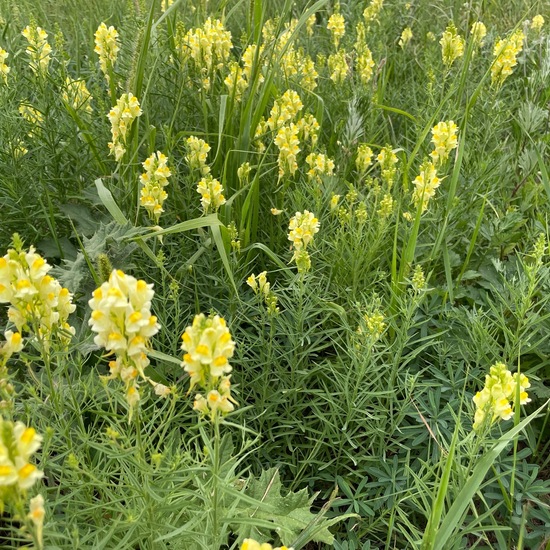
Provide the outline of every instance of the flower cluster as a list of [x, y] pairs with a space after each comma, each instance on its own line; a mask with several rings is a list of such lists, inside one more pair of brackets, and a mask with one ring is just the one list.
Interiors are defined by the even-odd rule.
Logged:
[[209, 174], [201, 179], [197, 185], [197, 191], [201, 196], [201, 203], [204, 213], [207, 214], [211, 211], [216, 213], [220, 206], [221, 206], [227, 202], [223, 194], [224, 190], [220, 182]]
[[328, 21], [327, 28], [331, 33], [334, 45], [337, 50], [341, 39], [345, 34], [345, 21], [343, 16], [339, 13], [335, 13], [330, 16]]
[[398, 43], [401, 48], [405, 48], [412, 39], [413, 35], [412, 31], [410, 27], [406, 27], [402, 32], [401, 36]]
[[[33, 333], [40, 341], [45, 350], [49, 349], [51, 339], [55, 335], [63, 345], [67, 345], [75, 330], [67, 322], [68, 317], [76, 309], [72, 302], [72, 296], [66, 288], [61, 287], [58, 281], [48, 274], [52, 267], [31, 246], [28, 251], [22, 250], [22, 244], [18, 236], [14, 235], [15, 249], [9, 249], [6, 255], [0, 258], [0, 303], [9, 303], [8, 317], [20, 333], [24, 330]], [[15, 348], [19, 348], [19, 337], [7, 333], [7, 338]]]
[[297, 114], [303, 109], [303, 105], [299, 95], [294, 90], [288, 89], [281, 97], [276, 99], [270, 113], [270, 116], [267, 121], [268, 127], [273, 131], [279, 128], [296, 117]]
[[271, 544], [267, 543], [260, 543], [253, 539], [247, 538], [243, 542], [239, 550], [294, 550], [290, 547], [284, 546], [273, 548]]
[[136, 117], [141, 116], [142, 112], [138, 99], [131, 93], [125, 93], [118, 99], [116, 104], [107, 115], [111, 124], [112, 141], [108, 144], [110, 151], [115, 157], [116, 161], [120, 160], [126, 152], [126, 142], [129, 131]]
[[359, 22], [356, 28], [356, 40], [355, 44], [356, 60], [355, 64], [356, 66], [356, 71], [362, 84], [365, 85], [369, 83], [373, 74], [373, 69], [375, 64], [371, 52], [366, 43], [366, 28], [363, 22]]
[[478, 21], [473, 23], [470, 31], [472, 39], [476, 45], [481, 46], [483, 45], [483, 41], [487, 33], [486, 26], [482, 22]]
[[490, 369], [490, 374], [486, 375], [485, 384], [484, 388], [474, 396], [473, 400], [476, 407], [473, 427], [476, 431], [485, 424], [487, 418], [490, 418], [490, 424], [494, 423], [497, 419], [508, 420], [513, 416], [514, 412], [516, 392], [519, 384], [519, 403], [522, 405], [532, 401], [525, 390], [530, 387], [530, 383], [527, 377], [523, 374], [516, 373], [512, 374], [503, 363], [497, 361]]
[[346, 52], [342, 48], [335, 53], [330, 55], [327, 62], [328, 68], [330, 72], [330, 79], [338, 86], [342, 85], [348, 73], [348, 69], [349, 69], [346, 57]]
[[91, 103], [92, 97], [86, 86], [85, 80], [74, 80], [68, 77], [67, 77], [64, 89], [62, 93], [62, 97], [66, 104], [70, 105], [75, 111], [82, 111], [88, 114], [92, 114], [92, 108]]
[[99, 60], [100, 68], [109, 83], [109, 73], [114, 67], [120, 47], [118, 39], [118, 32], [113, 26], [107, 27], [103, 21], [99, 26], [95, 33], [95, 46], [94, 51], [98, 54]]
[[190, 392], [196, 385], [206, 393], [206, 398], [201, 392], [195, 395], [194, 409], [205, 415], [210, 415], [213, 422], [218, 418], [218, 413], [225, 414], [232, 411], [236, 402], [231, 395], [230, 373], [232, 368], [228, 360], [233, 356], [235, 345], [224, 319], [217, 315], [206, 317], [203, 313], [195, 316], [192, 326], [188, 326], [182, 336], [182, 350], [186, 352], [183, 357], [183, 367], [190, 377]]
[[25, 121], [31, 125], [31, 129], [28, 133], [29, 137], [33, 137], [39, 135], [41, 130], [41, 125], [44, 120], [44, 115], [39, 111], [27, 103], [22, 103], [19, 107], [19, 112], [22, 117]]
[[373, 22], [377, 20], [382, 9], [384, 0], [371, 0], [370, 4], [366, 7], [363, 13], [363, 17], [367, 26], [368, 26]]
[[25, 52], [30, 56], [30, 67], [35, 74], [45, 74], [47, 71], [51, 56], [52, 49], [47, 40], [48, 34], [40, 27], [33, 28], [27, 25], [21, 34], [28, 40], [28, 45]]
[[495, 58], [491, 67], [491, 75], [492, 83], [497, 86], [501, 86], [506, 78], [512, 74], [514, 68], [517, 64], [517, 55], [522, 51], [523, 45], [524, 35], [521, 30], [516, 30], [509, 38], [498, 40], [495, 45], [493, 54]]
[[372, 159], [373, 153], [372, 149], [366, 144], [363, 143], [358, 146], [357, 150], [357, 154], [355, 162], [356, 167], [359, 173], [363, 175], [367, 170], [372, 163]]
[[328, 176], [333, 175], [335, 166], [334, 161], [323, 154], [311, 153], [306, 157], [306, 162], [310, 168], [307, 173], [307, 175], [310, 180], [314, 180], [318, 183], [321, 183], [321, 176], [326, 175]]
[[251, 274], [247, 279], [247, 284], [251, 287], [255, 294], [261, 296], [264, 300], [267, 307], [268, 314], [272, 315], [279, 312], [277, 305], [278, 298], [271, 289], [270, 284], [267, 280], [267, 272], [263, 271], [257, 277], [255, 274]]
[[126, 398], [130, 406], [134, 406], [140, 399], [138, 381], [139, 377], [154, 386], [157, 394], [164, 396], [169, 392], [168, 388], [154, 382], [145, 375], [144, 370], [149, 364], [147, 353], [150, 338], [161, 329], [156, 317], [151, 314], [151, 302], [154, 295], [153, 286], [124, 273], [120, 270], [113, 270], [108, 280], [93, 292], [93, 296], [88, 303], [92, 311], [89, 322], [92, 331], [96, 333], [94, 340], [95, 344], [105, 349], [109, 354], [114, 353], [117, 358], [109, 363], [110, 371], [109, 379], [119, 379], [125, 384]]
[[296, 262], [299, 272], [303, 273], [309, 270], [311, 266], [309, 255], [306, 249], [316, 233], [319, 231], [320, 223], [313, 213], [306, 210], [302, 213], [298, 212], [290, 219], [289, 228], [288, 239], [293, 243], [294, 253], [291, 260]]
[[458, 143], [458, 136], [457, 138], [458, 128], [457, 126], [452, 120], [439, 122], [432, 130], [432, 142], [434, 145], [434, 150], [429, 154], [437, 167], [446, 161], [451, 151], [457, 147]]
[[381, 171], [381, 176], [390, 189], [393, 184], [394, 180], [397, 170], [395, 165], [397, 164], [398, 160], [390, 145], [385, 146], [378, 155], [377, 158]]
[[294, 175], [297, 169], [297, 156], [300, 151], [300, 142], [298, 136], [299, 128], [295, 123], [290, 123], [289, 125], [280, 127], [274, 141], [279, 150], [278, 162], [280, 178], [287, 174]]
[[442, 50], [442, 56], [443, 62], [447, 68], [451, 67], [455, 60], [463, 56], [464, 52], [464, 45], [465, 43], [464, 38], [459, 35], [455, 26], [451, 23], [447, 27], [442, 36], [440, 43]]
[[535, 31], [536, 32], [540, 32], [545, 22], [544, 17], [539, 14], [534, 16], [530, 26], [530, 29]]
[[147, 211], [151, 219], [157, 224], [163, 210], [162, 206], [167, 197], [167, 193], [163, 190], [168, 183], [168, 179], [171, 175], [171, 172], [167, 165], [167, 156], [158, 151], [154, 153], [142, 163], [145, 171], [140, 177], [142, 186], [140, 194], [140, 203]]
[[200, 74], [202, 87], [206, 90], [210, 89], [211, 81], [214, 71], [222, 69], [229, 60], [230, 52], [232, 46], [231, 39], [231, 33], [225, 29], [223, 23], [219, 20], [213, 20], [209, 17], [201, 28], [192, 29], [187, 32], [184, 37], [177, 40], [177, 47], [181, 54], [182, 61], [190, 58], [193, 62], [196, 69]]
[[7, 84], [7, 76], [10, 71], [10, 68], [5, 62], [9, 54], [7, 51], [0, 47], [0, 76], [5, 84]]
[[212, 148], [203, 140], [194, 136], [190, 136], [186, 141], [186, 153], [185, 158], [191, 170], [198, 170], [203, 177], [210, 173], [210, 167], [206, 164], [208, 153]]
[[435, 191], [440, 185], [441, 181], [437, 176], [436, 166], [431, 162], [425, 161], [421, 167], [419, 175], [414, 179], [413, 183], [415, 187], [413, 191], [412, 201], [417, 208], [421, 204], [421, 211], [425, 212], [428, 206], [429, 201], [435, 195]]
[[19, 490], [26, 490], [33, 486], [35, 482], [43, 477], [43, 473], [35, 465], [30, 462], [31, 457], [41, 445], [42, 437], [36, 433], [35, 428], [27, 427], [21, 422], [12, 423], [0, 417], [0, 503], [9, 487], [15, 486]]
[[379, 209], [377, 211], [378, 215], [383, 219], [389, 217], [393, 213], [394, 207], [394, 200], [391, 194], [385, 194], [381, 200]]
[[240, 101], [244, 92], [248, 86], [248, 80], [244, 76], [244, 69], [236, 62], [231, 62], [229, 66], [229, 73], [224, 82], [228, 89], [229, 94], [234, 97], [236, 101]]
[[378, 310], [377, 310], [370, 314], [364, 314], [361, 322], [356, 331], [358, 335], [366, 335], [374, 341], [380, 338], [386, 327], [385, 316]]

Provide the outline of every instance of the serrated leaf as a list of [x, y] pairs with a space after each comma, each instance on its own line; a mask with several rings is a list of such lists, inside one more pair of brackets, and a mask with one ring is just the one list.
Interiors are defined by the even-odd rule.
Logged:
[[[278, 469], [271, 469], [261, 473], [260, 479], [252, 478], [245, 490], [246, 495], [257, 501], [257, 506], [248, 505], [239, 510], [238, 515], [270, 522], [273, 526], [271, 530], [252, 525], [237, 523], [234, 527], [235, 532], [241, 537], [253, 537], [266, 539], [273, 539], [271, 531], [276, 531], [284, 545], [290, 545], [301, 532], [316, 521], [316, 516], [310, 510], [314, 497], [310, 497], [306, 488], [296, 492], [289, 492], [283, 495]], [[317, 524], [315, 531], [310, 540], [332, 544], [334, 538], [328, 529], [327, 521], [323, 518]]]

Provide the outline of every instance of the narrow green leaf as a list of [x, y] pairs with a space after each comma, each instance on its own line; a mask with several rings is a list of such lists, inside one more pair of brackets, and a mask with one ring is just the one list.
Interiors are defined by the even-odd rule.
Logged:
[[116, 222], [121, 225], [129, 224], [129, 222], [120, 209], [116, 203], [111, 193], [104, 185], [101, 179], [99, 178], [94, 181], [97, 188], [99, 197], [101, 201]]

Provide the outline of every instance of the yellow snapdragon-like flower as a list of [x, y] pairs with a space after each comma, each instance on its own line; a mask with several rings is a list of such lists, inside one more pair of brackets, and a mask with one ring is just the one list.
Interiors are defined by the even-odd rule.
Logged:
[[20, 33], [28, 40], [28, 44], [26, 51], [30, 58], [30, 67], [35, 74], [45, 74], [48, 70], [52, 49], [47, 40], [48, 36], [45, 30], [40, 27], [32, 27], [28, 26]]
[[394, 201], [393, 197], [389, 194], [385, 194], [380, 202], [380, 206], [377, 212], [380, 217], [385, 218], [389, 217], [393, 213], [394, 207]]
[[229, 373], [233, 370], [228, 360], [233, 356], [235, 345], [224, 319], [217, 315], [206, 317], [203, 313], [195, 316], [193, 324], [187, 327], [182, 337], [182, 350], [186, 352], [183, 357], [183, 367], [190, 377], [190, 392], [196, 385], [207, 394], [205, 398], [201, 392], [195, 396], [194, 409], [202, 414], [210, 416], [213, 422], [218, 418], [218, 413], [225, 414], [232, 411], [236, 402], [232, 397], [230, 391], [231, 386]]
[[85, 80], [74, 80], [69, 77], [66, 78], [65, 86], [62, 93], [63, 100], [76, 111], [81, 111], [88, 114], [92, 114], [92, 107], [91, 103], [92, 97], [86, 86]]
[[314, 235], [319, 231], [320, 223], [313, 213], [306, 210], [302, 213], [298, 212], [290, 219], [288, 238], [293, 244], [294, 252], [291, 260], [296, 262], [299, 272], [303, 273], [309, 270], [311, 266], [311, 262], [307, 250], [308, 245], [312, 242]]
[[343, 16], [339, 13], [335, 13], [330, 16], [328, 21], [327, 28], [331, 33], [334, 45], [337, 50], [341, 39], [345, 34], [345, 21]]
[[211, 147], [203, 140], [194, 136], [190, 136], [186, 141], [186, 153], [185, 158], [191, 170], [198, 170], [203, 177], [210, 173], [210, 168], [206, 163], [208, 154], [211, 149]]
[[[22, 244], [16, 242], [16, 248], [8, 250], [7, 254], [0, 258], [0, 303], [9, 303], [8, 318], [16, 326], [19, 333], [23, 331], [33, 332], [39, 339], [47, 350], [52, 339], [55, 335], [63, 345], [67, 345], [75, 330], [67, 322], [69, 315], [76, 309], [72, 302], [72, 296], [66, 288], [61, 287], [58, 281], [48, 274], [52, 267], [31, 246], [28, 251], [22, 250]], [[11, 345], [18, 349], [17, 337], [10, 335]]]
[[204, 213], [207, 214], [211, 211], [216, 213], [220, 206], [221, 206], [227, 202], [223, 194], [224, 190], [220, 182], [209, 174], [200, 180], [197, 186], [197, 192], [201, 194], [201, 203]]
[[273, 548], [271, 544], [267, 543], [260, 543], [255, 540], [256, 539], [246, 538], [240, 546], [240, 550], [293, 550], [293, 548], [285, 546]]
[[22, 103], [19, 107], [19, 112], [22, 117], [32, 127], [28, 133], [28, 137], [35, 137], [39, 135], [41, 131], [41, 127], [44, 120], [44, 115], [38, 110], [33, 107], [27, 103]]
[[335, 53], [330, 55], [327, 62], [327, 65], [330, 72], [330, 79], [338, 86], [342, 85], [348, 73], [348, 65], [345, 50], [341, 49]]
[[202, 27], [190, 30], [181, 38], [176, 37], [176, 47], [180, 52], [182, 61], [191, 60], [201, 79], [201, 85], [205, 90], [209, 90], [211, 85], [211, 79], [215, 71], [223, 69], [229, 58], [232, 45], [231, 40], [231, 33], [227, 31], [221, 21], [208, 18]]
[[543, 16], [539, 14], [534, 16], [530, 26], [530, 29], [534, 30], [536, 32], [540, 32], [543, 26], [544, 26], [545, 20]]
[[367, 27], [373, 22], [377, 20], [382, 9], [384, 0], [371, 0], [370, 4], [366, 7], [363, 13], [364, 20]]
[[267, 121], [267, 125], [273, 132], [288, 122], [294, 119], [299, 112], [303, 109], [303, 105], [298, 93], [293, 90], [289, 89], [280, 98], [276, 99], [270, 113], [270, 116]]
[[517, 55], [523, 50], [523, 41], [525, 37], [521, 30], [517, 30], [508, 38], [499, 40], [495, 43], [493, 54], [495, 58], [491, 67], [491, 76], [493, 85], [501, 86], [506, 78], [513, 73], [513, 69], [517, 64]]
[[526, 391], [530, 386], [530, 382], [524, 374], [512, 373], [507, 369], [505, 364], [499, 362], [490, 367], [490, 373], [486, 375], [485, 386], [480, 392], [477, 392], [473, 399], [476, 409], [473, 427], [476, 431], [485, 424], [487, 419], [490, 419], [490, 425], [499, 419], [506, 420], [510, 419], [514, 414], [514, 406], [517, 388], [518, 384], [520, 393], [519, 398], [519, 403], [523, 405], [531, 401]]
[[359, 22], [356, 27], [356, 32], [355, 53], [356, 51], [355, 63], [356, 71], [362, 84], [365, 85], [371, 80], [373, 73], [373, 69], [375, 65], [371, 52], [366, 43], [366, 28], [364, 22]]
[[30, 462], [32, 456], [41, 445], [42, 438], [33, 428], [25, 426], [22, 422], [13, 423], [0, 418], [0, 499], [5, 495], [9, 497], [9, 493], [3, 491], [9, 487], [14, 487], [18, 490], [26, 490], [33, 486], [35, 482], [43, 477], [43, 472], [39, 471], [35, 465]]
[[458, 127], [452, 120], [439, 122], [432, 130], [432, 142], [434, 145], [434, 150], [429, 154], [437, 167], [446, 161], [451, 151], [457, 147], [458, 143]]
[[140, 177], [142, 186], [140, 194], [140, 205], [146, 209], [149, 216], [157, 225], [161, 214], [164, 211], [162, 207], [167, 197], [167, 193], [163, 190], [168, 184], [168, 179], [171, 175], [171, 172], [167, 165], [168, 158], [162, 152], [158, 151], [150, 156], [143, 164], [145, 171]]
[[312, 147], [315, 147], [318, 141], [320, 126], [315, 116], [310, 113], [306, 113], [301, 119], [300, 118], [296, 124], [299, 130], [298, 138], [304, 142], [310, 141]]
[[39, 493], [38, 495], [30, 499], [29, 506], [29, 512], [27, 517], [31, 520], [34, 525], [36, 529], [36, 537], [39, 542], [39, 545], [42, 545], [43, 533], [43, 526], [45, 515], [44, 502], [44, 498]]
[[442, 36], [440, 43], [442, 50], [442, 56], [443, 62], [447, 68], [451, 67], [455, 60], [463, 56], [464, 52], [464, 45], [465, 43], [464, 38], [459, 35], [455, 26], [451, 23], [447, 27]]
[[229, 94], [233, 96], [236, 101], [240, 101], [244, 92], [248, 86], [248, 82], [246, 78], [244, 78], [244, 74], [243, 70], [240, 65], [236, 62], [232, 62], [229, 67], [229, 73], [224, 82], [228, 89]]
[[363, 175], [372, 164], [373, 151], [369, 146], [363, 143], [358, 146], [357, 150], [357, 154], [355, 162], [357, 170]]
[[487, 33], [486, 26], [482, 22], [478, 21], [473, 23], [470, 32], [472, 39], [476, 45], [481, 46], [483, 45], [483, 41]]
[[118, 37], [119, 37], [118, 32], [113, 26], [108, 27], [103, 21], [99, 26], [95, 33], [95, 46], [94, 51], [99, 57], [100, 68], [109, 83], [109, 72], [114, 68], [120, 48]]
[[5, 84], [7, 84], [7, 77], [10, 71], [10, 67], [6, 64], [6, 60], [9, 55], [7, 51], [0, 47], [0, 76]]
[[436, 189], [440, 186], [441, 181], [437, 176], [436, 168], [432, 162], [425, 162], [420, 169], [420, 173], [413, 182], [414, 187], [412, 199], [415, 206], [417, 207], [421, 204], [421, 211], [425, 212], [428, 206], [430, 200], [435, 194]]
[[142, 112], [138, 99], [131, 93], [124, 93], [117, 101], [116, 106], [112, 108], [108, 115], [107, 115], [111, 123], [111, 128], [112, 140], [109, 144], [110, 153], [115, 156], [116, 161], [120, 160], [126, 152], [126, 143], [130, 129], [134, 121], [137, 117], [141, 116]]
[[147, 377], [144, 372], [149, 363], [147, 355], [150, 338], [158, 332], [160, 327], [155, 316], [151, 314], [151, 302], [154, 295], [153, 285], [136, 279], [120, 270], [113, 270], [108, 280], [93, 292], [93, 296], [88, 303], [92, 311], [89, 323], [92, 331], [96, 333], [94, 340], [96, 345], [115, 355], [115, 359], [109, 363], [110, 371], [109, 379], [120, 379], [125, 385], [127, 402], [133, 407], [139, 400], [138, 378], [140, 378], [150, 383], [157, 389], [158, 385]]
[[402, 32], [401, 36], [398, 43], [403, 49], [407, 46], [414, 36], [410, 27], [406, 27]]
[[318, 183], [322, 182], [321, 176], [326, 175], [328, 176], [333, 175], [335, 166], [334, 161], [323, 154], [311, 153], [306, 158], [306, 162], [310, 168], [307, 173], [309, 179], [314, 180]]
[[300, 151], [300, 143], [298, 138], [299, 128], [296, 124], [291, 123], [287, 126], [282, 126], [278, 131], [274, 141], [279, 150], [278, 162], [280, 178], [287, 174], [294, 175], [297, 169], [297, 156]]
[[388, 187], [392, 187], [397, 170], [396, 166], [398, 159], [391, 147], [388, 145], [383, 148], [377, 156], [377, 160], [380, 166], [382, 179], [387, 183]]

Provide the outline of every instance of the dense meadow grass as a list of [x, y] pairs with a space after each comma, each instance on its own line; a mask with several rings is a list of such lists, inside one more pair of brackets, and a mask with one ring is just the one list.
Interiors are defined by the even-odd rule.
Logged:
[[550, 6], [546, 1], [444, 0], [132, 0], [0, 0], [0, 327], [0, 547], [218, 550], [325, 549], [550, 549], [550, 273], [548, 259], [550, 200]]

